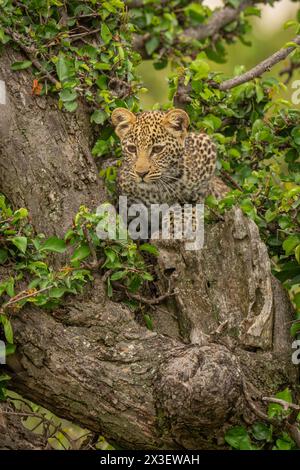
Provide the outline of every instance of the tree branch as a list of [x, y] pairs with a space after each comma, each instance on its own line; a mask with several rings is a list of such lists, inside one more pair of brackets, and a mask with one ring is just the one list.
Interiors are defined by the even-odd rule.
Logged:
[[293, 409], [299, 411], [300, 411], [300, 405], [294, 404], [295, 403], [290, 403], [284, 400], [272, 397], [264, 397], [263, 396], [262, 401], [266, 402], [275, 403], [280, 405], [283, 406], [284, 410]]
[[[257, 3], [264, 3], [264, 0], [244, 0], [237, 8], [227, 7], [214, 11], [207, 23], [187, 28], [182, 33], [183, 37], [191, 39], [202, 40], [215, 35], [225, 26], [238, 18], [241, 12], [245, 10], [248, 7]], [[150, 38], [150, 33], [143, 34], [135, 34], [133, 37], [133, 48], [138, 51], [144, 59], [150, 59], [150, 58], [145, 49], [145, 42]], [[143, 6], [143, 0], [127, 0], [126, 5], [130, 8], [137, 8]], [[161, 0], [160, 6], [167, 4], [167, 0]]]
[[[217, 86], [220, 90], [224, 91], [228, 90], [253, 79], [260, 76], [267, 71], [268, 71], [275, 65], [279, 62], [285, 59], [290, 53], [294, 51], [297, 46], [284, 47], [267, 58], [245, 73], [231, 79], [223, 81], [222, 83]], [[300, 34], [291, 41], [300, 46]]]
[[293, 75], [294, 71], [300, 68], [300, 63], [289, 62], [291, 63], [286, 67], [285, 67], [279, 72], [279, 76], [287, 75], [287, 76], [284, 82], [285, 85], [289, 83]]
[[200, 25], [196, 27], [191, 27], [184, 30], [183, 35], [192, 39], [201, 40], [214, 36], [217, 32], [228, 24], [237, 19], [241, 12], [245, 10], [248, 7], [259, 2], [256, 0], [245, 0], [236, 8], [226, 7], [220, 10], [215, 11], [212, 15], [208, 23]]

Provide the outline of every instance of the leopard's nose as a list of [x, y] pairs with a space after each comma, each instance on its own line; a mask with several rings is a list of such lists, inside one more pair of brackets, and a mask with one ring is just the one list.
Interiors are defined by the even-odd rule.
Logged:
[[142, 178], [144, 178], [149, 172], [149, 170], [145, 170], [147, 171], [136, 171], [137, 174]]

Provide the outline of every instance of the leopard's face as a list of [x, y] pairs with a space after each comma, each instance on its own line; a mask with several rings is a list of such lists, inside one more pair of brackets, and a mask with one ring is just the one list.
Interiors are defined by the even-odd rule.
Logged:
[[142, 188], [152, 187], [156, 185], [160, 186], [165, 184], [168, 186], [180, 176], [180, 159], [184, 152], [184, 141], [187, 134], [187, 130], [189, 123], [189, 119], [186, 113], [181, 110], [173, 110], [166, 113], [158, 111], [146, 112], [135, 115], [126, 109], [118, 108], [113, 112], [112, 121], [116, 128], [116, 132], [121, 141], [124, 159], [125, 173], [128, 182], [137, 185]]

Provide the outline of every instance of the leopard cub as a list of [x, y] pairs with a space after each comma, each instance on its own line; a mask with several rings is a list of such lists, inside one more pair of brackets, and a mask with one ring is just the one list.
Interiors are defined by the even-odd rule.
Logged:
[[144, 112], [135, 114], [124, 108], [116, 108], [112, 114], [112, 122], [121, 141], [124, 158], [122, 164], [118, 180], [118, 193], [127, 196], [129, 203], [142, 203], [147, 206], [166, 203], [170, 205], [174, 204], [197, 203], [202, 202], [209, 193], [221, 198], [227, 188], [223, 182], [214, 175], [216, 162], [216, 147], [207, 134], [188, 132], [189, 118], [186, 112], [180, 109], [174, 109], [167, 112], [157, 111]]

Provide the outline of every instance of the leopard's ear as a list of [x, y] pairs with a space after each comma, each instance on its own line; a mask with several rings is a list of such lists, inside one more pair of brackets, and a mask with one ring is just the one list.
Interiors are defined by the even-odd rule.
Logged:
[[124, 108], [116, 108], [113, 112], [111, 116], [112, 123], [115, 128], [116, 133], [120, 139], [123, 139], [132, 126], [136, 121], [136, 116], [130, 111]]
[[190, 121], [188, 116], [186, 112], [181, 109], [175, 109], [167, 112], [163, 120], [163, 124], [168, 131], [173, 135], [181, 139], [185, 138]]

